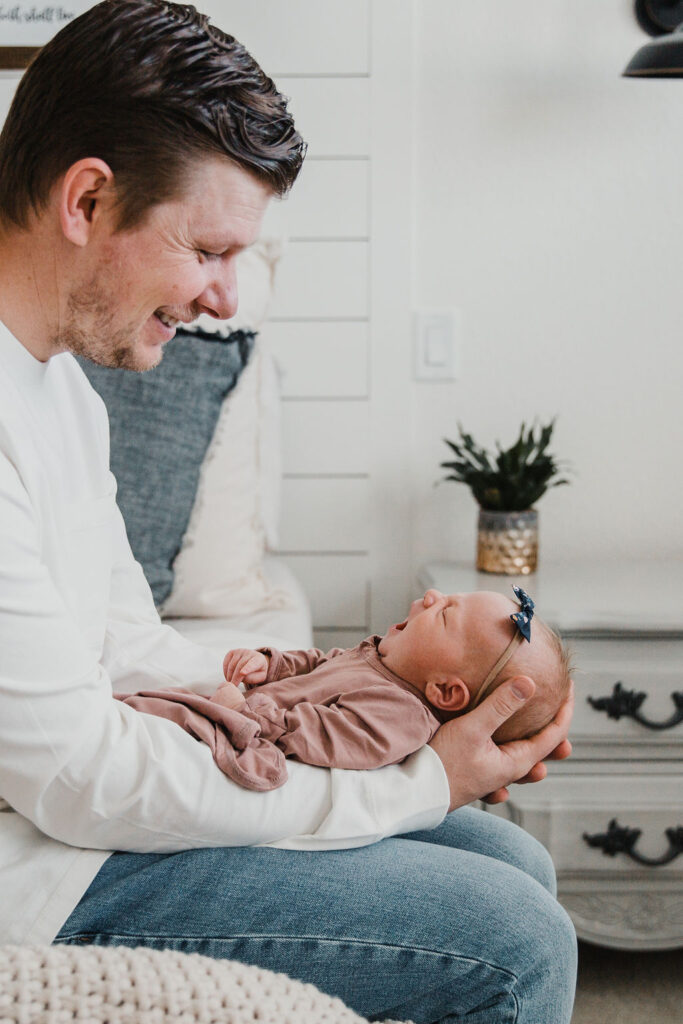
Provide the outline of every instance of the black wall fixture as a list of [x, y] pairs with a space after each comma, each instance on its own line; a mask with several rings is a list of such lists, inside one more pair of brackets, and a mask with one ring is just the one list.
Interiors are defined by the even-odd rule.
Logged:
[[625, 77], [651, 77], [670, 78], [683, 77], [683, 0], [635, 0], [635, 15], [641, 27], [655, 38], [639, 49], [623, 72]]

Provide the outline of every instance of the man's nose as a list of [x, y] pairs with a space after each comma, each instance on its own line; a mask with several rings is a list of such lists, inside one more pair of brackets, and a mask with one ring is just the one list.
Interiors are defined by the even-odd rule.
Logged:
[[203, 311], [217, 319], [226, 320], [231, 318], [236, 314], [238, 306], [238, 292], [234, 257], [221, 265], [213, 276], [209, 284], [198, 300], [198, 304], [202, 307]]

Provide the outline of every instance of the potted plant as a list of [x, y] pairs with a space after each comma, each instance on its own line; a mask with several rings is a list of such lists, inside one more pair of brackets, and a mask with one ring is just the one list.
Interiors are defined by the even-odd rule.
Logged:
[[477, 567], [479, 571], [510, 575], [528, 575], [536, 570], [538, 557], [538, 513], [533, 506], [549, 488], [568, 484], [568, 479], [557, 479], [561, 472], [559, 464], [547, 451], [554, 428], [554, 420], [547, 425], [527, 428], [523, 422], [515, 444], [504, 451], [496, 441], [497, 454], [493, 457], [459, 426], [459, 444], [443, 438], [456, 457], [454, 461], [440, 463], [441, 467], [451, 471], [444, 479], [465, 483], [470, 489], [479, 506]]

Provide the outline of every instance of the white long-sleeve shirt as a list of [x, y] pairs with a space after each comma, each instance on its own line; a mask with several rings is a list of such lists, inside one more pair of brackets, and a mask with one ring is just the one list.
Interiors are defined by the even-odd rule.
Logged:
[[171, 852], [191, 848], [272, 843], [292, 849], [332, 849], [368, 844], [385, 836], [437, 825], [448, 808], [448, 785], [441, 762], [430, 748], [423, 748], [400, 765], [369, 772], [329, 770], [291, 762], [286, 786], [268, 793], [249, 791], [232, 782], [216, 766], [208, 748], [167, 720], [138, 713], [111, 698], [112, 691], [183, 685], [209, 695], [223, 679], [217, 654], [186, 640], [160, 620], [141, 569], [133, 557], [115, 499], [115, 482], [108, 468], [108, 422], [105, 407], [70, 354], [61, 354], [42, 364], [0, 324], [0, 943], [51, 942], [112, 850]]

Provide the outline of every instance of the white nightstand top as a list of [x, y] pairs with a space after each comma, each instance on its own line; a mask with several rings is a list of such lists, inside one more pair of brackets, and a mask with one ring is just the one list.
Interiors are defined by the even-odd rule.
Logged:
[[529, 576], [516, 577], [477, 572], [472, 564], [447, 562], [430, 562], [418, 574], [418, 584], [426, 589], [433, 587], [445, 593], [492, 590], [512, 596], [511, 584], [516, 584], [525, 589], [536, 603], [538, 615], [552, 627], [564, 633], [675, 633], [683, 635], [683, 559], [664, 562], [646, 561], [605, 562], [543, 563], [537, 572]]

